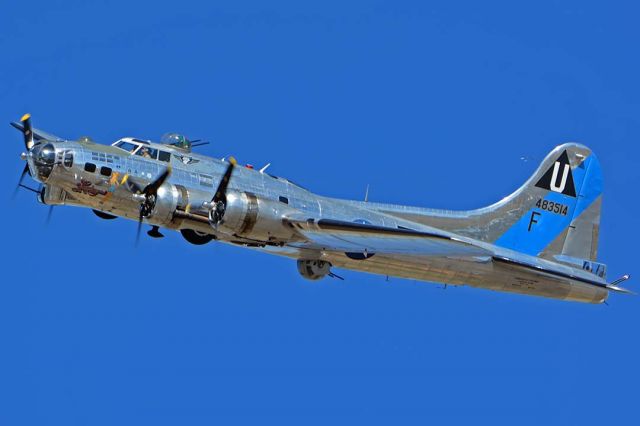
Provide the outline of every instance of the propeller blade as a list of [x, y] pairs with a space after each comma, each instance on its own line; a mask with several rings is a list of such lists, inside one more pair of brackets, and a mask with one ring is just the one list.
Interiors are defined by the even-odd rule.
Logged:
[[229, 157], [229, 165], [223, 176], [211, 202], [215, 204], [221, 201], [225, 202], [227, 188], [234, 168], [237, 163], [234, 157]]
[[138, 247], [140, 238], [141, 230], [143, 222], [144, 215], [143, 214], [143, 209], [141, 206], [139, 217], [137, 228], [135, 243], [135, 247]]
[[18, 191], [22, 185], [23, 180], [25, 176], [25, 175], [29, 173], [29, 168], [28, 164], [25, 164], [25, 166], [22, 172], [18, 183], [16, 186], [12, 196], [12, 199], [14, 199]]
[[49, 207], [47, 216], [46, 220], [45, 225], [48, 225], [50, 222], [54, 207], [54, 205], [50, 205]]
[[151, 195], [156, 195], [157, 191], [171, 174], [172, 171], [171, 166], [168, 166], [162, 174], [158, 176], [155, 180], [145, 187], [142, 193], [148, 196]]
[[132, 193], [137, 194], [142, 194], [143, 192], [143, 188], [134, 181], [131, 179], [127, 179], [125, 183], [127, 187]]
[[31, 116], [27, 113], [20, 120], [23, 125], [23, 129], [22, 129], [24, 137], [24, 143], [27, 150], [29, 150], [35, 145], [34, 140], [33, 131], [31, 123]]

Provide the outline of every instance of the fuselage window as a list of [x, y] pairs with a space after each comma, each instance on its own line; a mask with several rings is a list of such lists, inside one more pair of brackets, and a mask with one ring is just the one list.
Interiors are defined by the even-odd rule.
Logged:
[[65, 151], [63, 162], [64, 167], [65, 167], [69, 168], [73, 166], [73, 152], [71, 151], [67, 151], [66, 153]]
[[92, 163], [85, 163], [84, 170], [88, 172], [93, 173], [96, 171], [96, 165]]
[[103, 167], [100, 168], [100, 174], [104, 176], [111, 176], [112, 170], [111, 168], [103, 166]]
[[138, 148], [138, 145], [132, 143], [126, 142], [123, 141], [116, 144], [116, 146], [122, 149], [131, 153], [131, 152], [136, 151], [134, 150]]
[[163, 151], [159, 151], [159, 155], [158, 159], [161, 161], [166, 162], [170, 162], [171, 156], [172, 155], [168, 152]]
[[283, 196], [279, 196], [279, 201], [285, 204], [288, 204], [288, 198]]
[[158, 154], [158, 150], [150, 147], [142, 146], [136, 153], [136, 155], [141, 156], [144, 158], [151, 159], [157, 159]]
[[199, 174], [199, 181], [200, 185], [208, 187], [213, 187], [213, 178], [210, 176], [201, 174], [200, 176]]

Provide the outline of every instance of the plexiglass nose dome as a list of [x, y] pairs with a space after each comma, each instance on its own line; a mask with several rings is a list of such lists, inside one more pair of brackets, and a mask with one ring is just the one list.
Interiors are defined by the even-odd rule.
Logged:
[[34, 166], [37, 172], [38, 179], [44, 182], [48, 179], [54, 167], [56, 156], [56, 151], [54, 145], [50, 143], [44, 144], [37, 144], [31, 149], [30, 154]]
[[161, 143], [179, 148], [187, 151], [191, 151], [191, 142], [183, 135], [175, 133], [165, 133], [161, 138]]

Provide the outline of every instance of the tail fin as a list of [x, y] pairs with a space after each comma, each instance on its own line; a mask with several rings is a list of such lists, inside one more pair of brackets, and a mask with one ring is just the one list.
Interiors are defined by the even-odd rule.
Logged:
[[[381, 204], [375, 207], [384, 213], [494, 244], [528, 254], [578, 266], [598, 274], [602, 273], [603, 266], [596, 263], [600, 219], [602, 188], [602, 176], [599, 161], [589, 148], [575, 143], [569, 143], [558, 146], [550, 152], [533, 175], [518, 190], [496, 203], [484, 208], [467, 211], [445, 211], [431, 209], [400, 207]], [[367, 207], [371, 208], [372, 204], [367, 202]]]
[[501, 225], [509, 224], [502, 232], [488, 232], [494, 235], [496, 245], [552, 260], [583, 265], [582, 260], [596, 261], [597, 254], [602, 194], [602, 176], [599, 161], [588, 147], [571, 143], [556, 147], [544, 160], [536, 172], [523, 186], [510, 196], [495, 205], [488, 208]]

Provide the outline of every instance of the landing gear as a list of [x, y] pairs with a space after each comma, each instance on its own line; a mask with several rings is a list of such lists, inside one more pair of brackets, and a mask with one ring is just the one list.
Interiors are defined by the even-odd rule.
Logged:
[[112, 220], [117, 218], [118, 217], [113, 215], [97, 210], [94, 209], [92, 210], [95, 215], [102, 219], [108, 220]]
[[163, 238], [164, 236], [163, 234], [159, 232], [159, 226], [152, 226], [151, 230], [148, 231], [147, 234], [148, 235], [153, 238]]
[[185, 240], [192, 244], [197, 245], [203, 245], [208, 243], [215, 238], [214, 236], [209, 234], [203, 233], [189, 229], [181, 229], [180, 231]]

